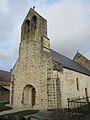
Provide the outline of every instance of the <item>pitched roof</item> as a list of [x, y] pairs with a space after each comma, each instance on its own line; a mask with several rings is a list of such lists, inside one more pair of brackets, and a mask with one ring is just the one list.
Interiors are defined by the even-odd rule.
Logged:
[[2, 86], [2, 88], [3, 88], [10, 91], [10, 86]]
[[2, 90], [6, 91], [10, 91], [10, 86], [0, 86], [0, 91], [4, 91]]
[[62, 63], [63, 67], [76, 71], [90, 76], [90, 71], [89, 71], [82, 66], [78, 63], [68, 58], [61, 54], [60, 54], [53, 50], [51, 50], [51, 54], [53, 59], [54, 60], [60, 63]]
[[11, 80], [11, 73], [7, 71], [0, 70], [0, 81], [6, 82], [10, 82]]

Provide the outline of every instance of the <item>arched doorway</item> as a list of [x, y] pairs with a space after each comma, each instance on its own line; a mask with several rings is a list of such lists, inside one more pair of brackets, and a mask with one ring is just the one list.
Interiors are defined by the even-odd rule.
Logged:
[[27, 106], [31, 106], [31, 107], [35, 105], [35, 99], [36, 93], [35, 88], [31, 85], [26, 85], [23, 91], [22, 98], [22, 103]]

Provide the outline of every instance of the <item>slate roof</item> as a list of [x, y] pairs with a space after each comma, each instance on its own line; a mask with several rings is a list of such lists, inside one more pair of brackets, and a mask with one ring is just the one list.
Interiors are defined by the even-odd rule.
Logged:
[[[51, 50], [51, 54], [53, 59], [54, 60], [60, 63], [62, 63], [63, 67], [66, 68], [79, 72], [90, 76], [90, 71], [89, 71], [82, 66], [78, 63], [73, 60], [70, 59], [61, 54], [60, 54], [53, 50]], [[0, 70], [0, 81], [6, 82], [10, 82], [11, 80], [11, 73], [7, 71]]]
[[2, 86], [2, 88], [3, 88], [10, 91], [10, 86]]
[[10, 86], [0, 86], [0, 91], [10, 91]]
[[7, 71], [0, 70], [0, 81], [6, 82], [10, 82], [11, 80], [11, 73]]
[[60, 54], [53, 50], [51, 50], [51, 54], [53, 59], [54, 60], [60, 63], [62, 63], [63, 67], [76, 71], [90, 76], [90, 71], [89, 71], [82, 66], [78, 63], [68, 58], [61, 54]]

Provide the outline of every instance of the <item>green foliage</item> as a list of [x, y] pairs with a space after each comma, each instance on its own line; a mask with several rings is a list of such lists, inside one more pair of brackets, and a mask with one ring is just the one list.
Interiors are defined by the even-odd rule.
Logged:
[[[18, 116], [21, 117], [25, 116], [36, 113], [37, 112], [39, 111], [37, 110], [23, 110], [25, 111], [21, 111], [7, 114], [10, 119], [13, 119], [14, 116]], [[8, 102], [2, 101], [0, 101], [0, 112], [5, 110], [9, 110], [13, 108], [6, 106], [4, 105], [8, 104]]]
[[90, 114], [90, 103], [86, 104], [88, 105], [84, 105], [82, 106], [77, 108], [71, 109], [72, 112], [83, 113]]
[[13, 108], [10, 107], [8, 106], [4, 106], [10, 102], [0, 101], [0, 112], [5, 110], [9, 110]]
[[8, 114], [9, 117], [17, 116], [21, 117], [26, 116], [30, 114], [33, 114], [39, 111], [37, 110], [23, 110], [25, 111], [21, 111], [13, 113]]

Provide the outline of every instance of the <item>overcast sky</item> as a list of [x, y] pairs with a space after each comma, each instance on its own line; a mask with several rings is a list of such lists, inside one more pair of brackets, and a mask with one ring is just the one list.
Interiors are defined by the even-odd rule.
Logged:
[[82, 54], [88, 58], [90, 59], [90, 0], [0, 0], [0, 69], [3, 70], [10, 70], [13, 66], [18, 56], [18, 51], [20, 39], [20, 27], [28, 11], [31, 7], [35, 6], [35, 10], [41, 14], [41, 15], [47, 19], [48, 23], [48, 36], [50, 39], [51, 44], [51, 48], [68, 57], [72, 59], [75, 54], [76, 54], [77, 50]]

